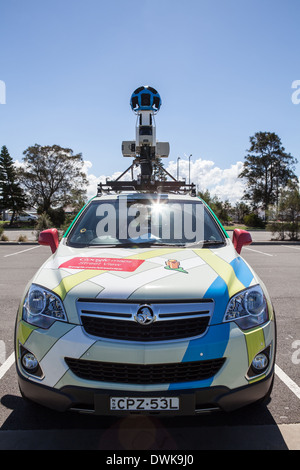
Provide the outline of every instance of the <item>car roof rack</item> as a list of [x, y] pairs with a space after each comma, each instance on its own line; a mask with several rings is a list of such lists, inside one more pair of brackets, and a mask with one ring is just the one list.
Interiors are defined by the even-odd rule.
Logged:
[[[177, 180], [158, 162], [156, 162], [156, 167], [166, 175], [172, 179], [170, 180], [158, 180], [151, 177], [146, 177], [142, 174], [137, 179], [133, 179], [133, 168], [140, 165], [140, 161], [135, 161], [115, 180], [106, 180], [106, 183], [99, 183], [98, 186], [97, 196], [100, 196], [104, 194], [110, 194], [111, 192], [118, 193], [125, 191], [133, 191], [159, 193], [189, 194], [192, 196], [196, 196], [196, 185], [193, 183], [188, 184], [183, 180]], [[120, 180], [127, 172], [131, 171], [132, 179], [128, 181]]]

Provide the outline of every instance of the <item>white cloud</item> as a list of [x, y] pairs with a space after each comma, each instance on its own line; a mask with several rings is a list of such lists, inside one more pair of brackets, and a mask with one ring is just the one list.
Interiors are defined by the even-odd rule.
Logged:
[[[244, 184], [242, 180], [238, 178], [239, 173], [242, 171], [243, 163], [239, 162], [230, 166], [230, 168], [224, 169], [217, 167], [213, 161], [207, 160], [202, 160], [201, 158], [194, 161], [190, 160], [190, 181], [196, 184], [198, 190], [202, 191], [209, 190], [212, 196], [216, 195], [224, 202], [227, 198], [233, 204], [240, 200], [243, 195], [244, 189]], [[184, 179], [189, 183], [189, 164], [188, 159], [179, 159], [179, 178]], [[173, 175], [177, 175], [177, 162], [171, 161], [166, 169]]]
[[14, 163], [15, 167], [18, 168], [25, 168], [25, 163], [21, 161], [17, 160], [15, 160]]
[[[230, 168], [224, 169], [217, 167], [213, 161], [207, 160], [202, 160], [201, 158], [190, 162], [190, 175], [191, 181], [197, 185], [197, 189], [201, 191], [208, 189], [212, 196], [217, 195], [219, 199], [224, 201], [228, 199], [233, 204], [241, 200], [244, 190], [244, 185], [242, 180], [238, 178], [238, 174], [242, 171], [243, 163], [239, 162], [230, 166]], [[116, 171], [113, 175], [107, 176], [102, 175], [98, 177], [91, 173], [92, 165], [91, 161], [85, 161], [85, 170], [88, 178], [89, 184], [87, 192], [89, 198], [93, 197], [97, 191], [97, 186], [100, 182], [105, 183], [106, 178], [114, 180], [122, 173]], [[179, 162], [179, 179], [185, 179], [188, 184], [189, 178], [189, 164], [188, 159], [181, 159]], [[164, 165], [167, 171], [176, 178], [177, 174], [177, 161], [169, 161], [168, 166], [164, 160]], [[126, 180], [130, 179], [130, 171], [122, 179]]]
[[[123, 172], [116, 172], [111, 175], [101, 175], [97, 177], [97, 176], [91, 173], [89, 173], [89, 171], [92, 167], [92, 163], [89, 161], [84, 161], [83, 171], [86, 173], [88, 181], [87, 194], [88, 199], [92, 198], [93, 197], [97, 194], [97, 190], [99, 183], [105, 183], [107, 179], [112, 180], [114, 180], [118, 178], [122, 173]], [[125, 175], [123, 179], [121, 180], [126, 180], [130, 179], [129, 175]]]

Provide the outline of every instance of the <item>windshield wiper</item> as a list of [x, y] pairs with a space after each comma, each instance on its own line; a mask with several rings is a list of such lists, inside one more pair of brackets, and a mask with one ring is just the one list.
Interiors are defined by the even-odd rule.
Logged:
[[185, 243], [173, 243], [165, 242], [167, 243], [162, 242], [152, 241], [144, 241], [146, 242], [141, 242], [131, 243], [130, 245], [137, 247], [166, 247], [170, 246], [173, 247], [179, 246], [180, 247], [184, 247], [185, 245]]
[[219, 240], [200, 240], [202, 241], [189, 243], [171, 242], [149, 241], [135, 242], [131, 241], [127, 243], [115, 243], [117, 244], [111, 243], [105, 244], [101, 243], [97, 244], [74, 244], [70, 243], [69, 245], [77, 248], [128, 248], [132, 247], [136, 248], [161, 247], [180, 247], [185, 248], [215, 246], [220, 245], [224, 246], [225, 241]]
[[185, 244], [186, 247], [190, 247], [201, 246], [201, 247], [214, 246], [220, 245], [224, 246], [225, 242], [224, 240], [201, 240], [201, 241]]

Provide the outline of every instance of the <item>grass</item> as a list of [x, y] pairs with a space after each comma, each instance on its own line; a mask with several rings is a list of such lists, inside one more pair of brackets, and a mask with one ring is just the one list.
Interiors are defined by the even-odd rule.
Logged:
[[234, 225], [223, 225], [224, 229], [227, 231], [232, 231], [236, 229], [240, 229], [250, 231], [254, 231], [252, 230], [259, 231], [264, 231], [267, 229], [263, 228], [251, 227], [241, 224], [238, 224]]
[[222, 226], [226, 229], [224, 230], [228, 230], [231, 231], [229, 230], [239, 229], [248, 230], [249, 228], [242, 224], [239, 224], [235, 225], [224, 225]]

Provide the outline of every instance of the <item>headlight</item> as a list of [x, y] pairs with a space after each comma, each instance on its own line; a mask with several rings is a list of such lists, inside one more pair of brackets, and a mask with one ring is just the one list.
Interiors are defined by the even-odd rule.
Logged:
[[256, 285], [241, 292], [232, 297], [229, 302], [224, 317], [224, 322], [235, 321], [241, 329], [249, 329], [262, 324], [268, 321], [268, 309], [266, 299], [260, 286]]
[[23, 309], [23, 320], [33, 325], [46, 329], [50, 327], [56, 320], [67, 321], [67, 318], [61, 299], [52, 292], [38, 285], [32, 284], [25, 298]]

